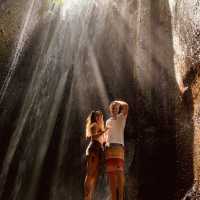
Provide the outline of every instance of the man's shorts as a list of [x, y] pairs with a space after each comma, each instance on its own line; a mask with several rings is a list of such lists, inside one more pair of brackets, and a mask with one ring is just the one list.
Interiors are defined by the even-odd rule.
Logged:
[[106, 148], [105, 154], [106, 164], [106, 172], [109, 173], [120, 171], [124, 172], [124, 147], [121, 145], [120, 144], [116, 145], [116, 144], [114, 145], [110, 144], [110, 146]]

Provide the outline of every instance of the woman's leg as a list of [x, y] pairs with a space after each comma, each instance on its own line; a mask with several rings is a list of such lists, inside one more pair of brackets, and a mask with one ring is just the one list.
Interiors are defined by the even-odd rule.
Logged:
[[92, 200], [92, 198], [96, 184], [98, 176], [99, 166], [99, 157], [94, 153], [92, 153], [88, 156], [87, 161], [87, 169], [85, 181], [84, 186], [84, 200]]

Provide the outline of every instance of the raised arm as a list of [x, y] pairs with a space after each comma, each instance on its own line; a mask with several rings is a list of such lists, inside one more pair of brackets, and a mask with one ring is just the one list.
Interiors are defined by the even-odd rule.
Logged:
[[129, 109], [128, 103], [124, 102], [126, 101], [121, 101], [117, 100], [115, 102], [119, 104], [120, 104], [121, 109], [120, 113], [123, 113], [126, 117], [128, 114], [128, 107]]

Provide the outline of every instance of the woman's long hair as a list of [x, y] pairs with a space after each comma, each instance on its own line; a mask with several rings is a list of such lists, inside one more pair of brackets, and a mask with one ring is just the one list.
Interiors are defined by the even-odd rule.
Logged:
[[[86, 138], [92, 137], [91, 136], [91, 126], [92, 124], [97, 122], [96, 119], [98, 116], [103, 116], [102, 112], [100, 111], [92, 111], [89, 115], [86, 120], [86, 131], [85, 129]], [[103, 126], [99, 128], [103, 130], [104, 126], [104, 124], [101, 125]]]

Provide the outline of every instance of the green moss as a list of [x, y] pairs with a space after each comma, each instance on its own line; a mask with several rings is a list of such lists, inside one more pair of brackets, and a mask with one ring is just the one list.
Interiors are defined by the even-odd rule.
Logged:
[[49, 0], [50, 4], [51, 3], [59, 4], [60, 5], [64, 3], [64, 0]]

